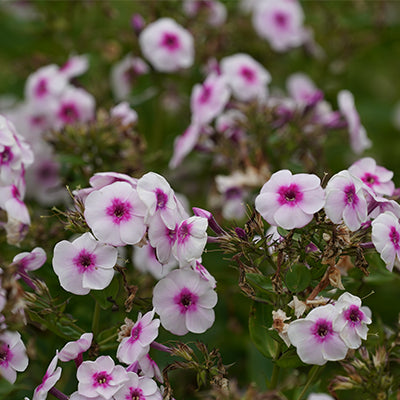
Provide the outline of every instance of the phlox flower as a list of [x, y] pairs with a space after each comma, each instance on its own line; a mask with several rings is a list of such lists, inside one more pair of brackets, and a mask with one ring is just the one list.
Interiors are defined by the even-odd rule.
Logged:
[[203, 333], [213, 325], [215, 317], [213, 309], [217, 302], [217, 295], [209, 283], [201, 278], [199, 274], [189, 269], [179, 269], [171, 272], [164, 278], [157, 283], [153, 291], [153, 305], [156, 311], [160, 316], [162, 326], [169, 331], [177, 335], [183, 335], [189, 332], [199, 333]]
[[214, 0], [184, 0], [183, 5], [183, 10], [186, 15], [190, 17], [194, 17], [201, 13], [202, 11], [206, 13], [206, 20], [208, 24], [215, 27], [220, 26], [226, 22], [227, 12], [225, 5], [218, 1]]
[[78, 359], [82, 357], [82, 353], [86, 352], [90, 347], [92, 343], [93, 337], [93, 333], [84, 333], [78, 340], [69, 342], [64, 346], [58, 354], [59, 360], [65, 362], [72, 360]]
[[269, 224], [282, 227], [286, 229], [300, 228], [306, 225], [313, 219], [313, 215], [323, 207], [325, 202], [324, 191], [320, 185], [320, 180], [316, 175], [308, 174], [298, 174], [294, 175], [288, 170], [282, 170], [273, 174], [267, 182], [263, 186], [259, 194], [255, 200], [255, 205], [257, 210]]
[[259, 36], [269, 41], [272, 48], [277, 51], [282, 52], [287, 50], [293, 47], [297, 47], [303, 43], [305, 38], [303, 23], [304, 17], [302, 8], [297, 0], [267, 0], [256, 2], [253, 10], [252, 21], [254, 28]]
[[366, 149], [371, 147], [372, 143], [367, 136], [365, 128], [361, 124], [359, 115], [355, 107], [353, 94], [347, 90], [343, 90], [338, 93], [338, 104], [340, 112], [342, 113], [347, 123], [350, 137], [350, 144], [353, 151], [357, 154], [361, 154]]
[[337, 224], [343, 221], [348, 228], [352, 231], [358, 230], [367, 219], [367, 203], [364, 194], [364, 189], [365, 187], [362, 181], [356, 177], [352, 176], [348, 171], [344, 170], [334, 175], [330, 180], [329, 180], [325, 190], [326, 194], [326, 203], [324, 208], [327, 216], [333, 223]]
[[194, 43], [192, 35], [185, 29], [170, 18], [160, 18], [143, 29], [139, 37], [139, 44], [142, 52], [145, 57], [152, 65], [155, 69], [161, 72], [173, 72], [183, 68], [187, 68], [193, 65], [194, 57]]
[[149, 218], [157, 214], [168, 228], [174, 228], [176, 223], [177, 206], [174, 197], [174, 192], [165, 178], [160, 175], [153, 172], [149, 172], [142, 176], [137, 182], [137, 192], [139, 197], [145, 205], [147, 209], [145, 220], [147, 222]]
[[205, 267], [201, 264], [201, 260], [196, 260], [196, 262], [194, 266], [192, 267], [194, 271], [198, 273], [201, 277], [203, 279], [210, 284], [210, 285], [214, 290], [216, 287], [216, 280]]
[[110, 400], [129, 378], [125, 368], [119, 365], [116, 366], [111, 357], [107, 356], [100, 356], [94, 361], [86, 361], [81, 364], [77, 370], [78, 388], [78, 394], [92, 398], [97, 396], [106, 400]]
[[180, 165], [183, 160], [193, 149], [196, 145], [199, 139], [201, 131], [201, 126], [198, 124], [191, 124], [185, 131], [183, 134], [177, 137], [174, 142], [174, 148], [173, 155], [169, 163], [169, 168], [174, 169], [179, 165]]
[[377, 165], [375, 160], [370, 157], [366, 157], [357, 161], [350, 166], [348, 170], [352, 175], [357, 177], [360, 179], [378, 195], [385, 195], [392, 196], [395, 186], [392, 180], [393, 176], [393, 172], [388, 170], [385, 168]]
[[212, 73], [206, 78], [203, 84], [196, 84], [193, 88], [191, 96], [191, 100], [192, 124], [205, 125], [209, 123], [223, 111], [230, 97], [230, 92], [227, 80], [225, 76]]
[[176, 240], [173, 246], [172, 251], [173, 254], [179, 262], [180, 267], [185, 266], [200, 258], [207, 242], [207, 235], [208, 219], [201, 217], [193, 216], [182, 221], [176, 229]]
[[68, 86], [63, 92], [60, 97], [58, 106], [55, 117], [54, 126], [57, 130], [66, 125], [73, 124], [79, 122], [87, 122], [93, 119], [95, 114], [95, 101], [93, 96], [83, 89], [72, 86]]
[[361, 299], [345, 291], [338, 299], [335, 303], [335, 307], [339, 312], [333, 323], [334, 330], [339, 331], [341, 339], [345, 342], [348, 347], [355, 350], [361, 346], [361, 339], [366, 340], [367, 338], [368, 327], [367, 325], [371, 323], [371, 310], [365, 306], [361, 307]]
[[138, 366], [141, 375], [147, 377], [147, 378], [151, 378], [155, 377], [159, 382], [163, 382], [163, 379], [162, 374], [156, 362], [151, 358], [149, 354], [146, 354], [146, 355], [139, 359], [138, 362]]
[[21, 339], [19, 332], [3, 331], [0, 335], [0, 375], [12, 384], [16, 381], [17, 371], [22, 372], [28, 367], [28, 359], [25, 346]]
[[172, 270], [179, 265], [171, 253], [172, 245], [169, 252], [170, 256], [169, 262], [162, 264], [159, 260], [156, 254], [156, 249], [149, 244], [141, 247], [134, 246], [133, 251], [133, 263], [136, 269], [137, 269], [143, 273], [150, 273], [154, 278], [158, 280], [162, 278], [168, 274]]
[[57, 367], [58, 355], [57, 353], [53, 358], [49, 365], [43, 378], [41, 384], [36, 387], [32, 400], [47, 400], [47, 395], [50, 389], [53, 388], [57, 381], [60, 379], [62, 370], [61, 367]]
[[67, 291], [79, 295], [85, 295], [92, 289], [99, 290], [103, 289], [109, 285], [113, 277], [114, 273], [113, 267], [115, 266], [117, 259], [117, 249], [113, 247], [99, 242], [88, 232], [80, 236], [72, 242], [64, 240], [56, 244], [54, 249], [53, 264], [53, 269], [59, 278], [61, 286]]
[[118, 347], [117, 352], [117, 357], [120, 362], [127, 364], [131, 364], [138, 360], [147, 354], [150, 348], [150, 344], [157, 338], [160, 321], [159, 319], [154, 319], [154, 310], [149, 312], [148, 312], [142, 316], [140, 312], [138, 315], [138, 319], [132, 327], [128, 336], [124, 337]]
[[160, 391], [155, 381], [152, 379], [144, 376], [140, 377], [134, 372], [127, 372], [128, 380], [118, 392], [114, 396], [115, 400], [125, 400], [129, 399], [146, 400], [162, 400], [162, 396]]
[[287, 87], [289, 94], [294, 100], [300, 104], [305, 105], [312, 105], [321, 100], [323, 95], [321, 91], [317, 88], [312, 80], [306, 75], [302, 73], [293, 73], [287, 80]]
[[13, 259], [13, 263], [17, 265], [18, 269], [25, 272], [28, 271], [33, 271], [39, 269], [45, 262], [47, 257], [45, 251], [40, 247], [36, 247], [30, 252], [23, 252], [16, 255]]
[[10, 185], [0, 186], [0, 208], [5, 210], [7, 212], [8, 220], [16, 220], [26, 225], [30, 225], [30, 217], [29, 212], [26, 205], [23, 200], [25, 193], [25, 181], [22, 177]]
[[94, 234], [100, 241], [116, 246], [123, 246], [127, 244], [136, 244], [142, 239], [146, 231], [146, 226], [144, 222], [144, 218], [147, 213], [147, 207], [141, 200], [136, 190], [127, 182], [121, 181], [117, 181], [90, 193], [86, 198], [84, 216], [88, 225], [92, 230]]
[[244, 129], [241, 125], [246, 122], [246, 117], [243, 113], [235, 109], [231, 109], [226, 111], [218, 116], [215, 122], [215, 126], [217, 131], [233, 141], [237, 142], [246, 137], [246, 133]]
[[40, 68], [29, 76], [25, 85], [25, 97], [29, 100], [42, 103], [44, 102], [49, 103], [59, 96], [68, 84], [68, 80], [66, 76], [59, 71], [59, 67], [53, 64], [51, 64]]
[[391, 211], [387, 211], [380, 215], [372, 221], [372, 241], [381, 258], [386, 264], [386, 268], [392, 272], [395, 261], [400, 261], [400, 225], [399, 220]]
[[271, 79], [269, 72], [259, 63], [247, 54], [239, 53], [228, 57], [223, 58], [220, 63], [222, 75], [225, 77], [232, 91], [234, 97], [241, 101], [260, 100], [264, 100], [268, 94], [268, 90], [267, 86]]
[[290, 323], [287, 332], [290, 342], [296, 347], [297, 353], [303, 362], [309, 364], [323, 365], [328, 361], [336, 361], [344, 359], [348, 350], [347, 346], [340, 336], [338, 331], [335, 331], [333, 325], [338, 313], [333, 305], [330, 304], [318, 307], [312, 310], [305, 318], [296, 320]]
[[136, 123], [138, 118], [136, 111], [131, 108], [130, 107], [128, 102], [125, 101], [120, 103], [116, 106], [111, 109], [110, 112], [111, 117], [116, 119], [120, 121], [120, 123], [124, 126], [128, 126], [132, 125]]
[[114, 97], [118, 100], [126, 100], [129, 96], [137, 78], [141, 75], [145, 74], [149, 72], [149, 66], [139, 57], [134, 57], [130, 54], [127, 54], [123, 59], [113, 66], [111, 73], [111, 86], [113, 91]]

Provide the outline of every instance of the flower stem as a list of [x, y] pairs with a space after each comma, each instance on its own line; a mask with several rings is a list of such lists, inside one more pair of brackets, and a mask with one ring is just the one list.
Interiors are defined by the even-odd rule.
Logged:
[[308, 378], [300, 394], [297, 398], [297, 400], [301, 400], [305, 394], [311, 384], [316, 376], [318, 371], [319, 371], [319, 367], [318, 365], [314, 365], [311, 369], [309, 373]]
[[53, 395], [56, 398], [60, 400], [68, 400], [69, 398], [69, 397], [54, 387], [52, 387], [49, 391], [49, 393]]
[[97, 337], [99, 329], [100, 311], [100, 306], [97, 300], [96, 299], [95, 308], [93, 313], [92, 326], [92, 331], [95, 338]]
[[270, 384], [269, 385], [269, 389], [272, 389], [270, 390], [276, 389], [277, 386], [280, 369], [280, 368], [276, 362], [275, 361], [273, 368]]

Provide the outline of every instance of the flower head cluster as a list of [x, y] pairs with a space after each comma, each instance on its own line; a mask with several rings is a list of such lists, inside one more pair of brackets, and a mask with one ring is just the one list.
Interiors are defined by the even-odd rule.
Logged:
[[371, 322], [371, 313], [368, 307], [361, 307], [361, 299], [346, 292], [339, 297], [335, 304], [329, 304], [318, 307], [314, 309], [304, 318], [298, 319], [290, 323], [287, 332], [290, 342], [296, 347], [298, 355], [303, 362], [309, 364], [323, 365], [328, 361], [336, 361], [344, 359], [347, 353], [348, 349], [357, 349], [361, 344], [361, 339], [366, 339], [368, 330], [368, 326]]

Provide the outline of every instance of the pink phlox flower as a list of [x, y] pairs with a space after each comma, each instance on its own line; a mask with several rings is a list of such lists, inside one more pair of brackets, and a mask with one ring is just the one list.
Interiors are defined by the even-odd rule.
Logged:
[[132, 328], [129, 336], [123, 338], [117, 349], [117, 357], [120, 362], [127, 364], [131, 364], [138, 360], [148, 353], [151, 343], [157, 338], [160, 321], [159, 319], [154, 319], [154, 310], [153, 310], [143, 315], [139, 312], [137, 321]]
[[200, 125], [192, 123], [185, 131], [183, 134], [177, 137], [174, 142], [174, 150], [173, 155], [169, 163], [169, 169], [175, 169], [179, 165], [180, 165], [183, 160], [194, 148], [198, 142], [200, 137], [201, 129]]
[[1, 115], [0, 116], [0, 182], [3, 184], [12, 184], [22, 176], [26, 167], [32, 164], [34, 160], [34, 156], [30, 146], [20, 134], [18, 134], [13, 123]]
[[370, 157], [366, 157], [357, 161], [350, 166], [348, 170], [352, 175], [357, 177], [360, 179], [378, 195], [386, 195], [390, 196], [393, 194], [395, 186], [392, 180], [393, 176], [393, 172], [388, 170], [385, 168], [377, 165], [375, 160]]
[[355, 107], [353, 94], [347, 90], [343, 90], [338, 93], [338, 104], [340, 112], [342, 113], [347, 123], [350, 137], [350, 144], [352, 149], [356, 154], [360, 154], [372, 146], [372, 143], [367, 136], [365, 128], [361, 124], [359, 115]]
[[114, 65], [111, 71], [111, 85], [114, 96], [117, 100], [124, 100], [128, 99], [135, 82], [140, 75], [147, 74], [149, 71], [149, 66], [139, 57], [134, 57], [130, 54], [128, 54], [120, 61]]
[[160, 263], [160, 262], [156, 254], [156, 249], [149, 244], [139, 247], [133, 247], [133, 261], [134, 267], [143, 273], [150, 273], [154, 278], [158, 280], [162, 278], [167, 275], [170, 271], [178, 266], [176, 259], [171, 255], [172, 246], [169, 251], [170, 257], [168, 262], [164, 264]]
[[160, 175], [153, 172], [149, 172], [142, 176], [137, 183], [137, 192], [139, 197], [145, 205], [147, 209], [145, 220], [145, 222], [149, 222], [149, 218], [158, 215], [166, 226], [172, 229], [175, 227], [176, 222], [177, 206], [174, 197], [174, 192], [165, 178]]
[[218, 75], [211, 73], [206, 79], [203, 84], [196, 84], [193, 88], [191, 96], [191, 100], [192, 124], [203, 126], [209, 123], [223, 111], [229, 99], [230, 95], [227, 78], [222, 75]]
[[386, 268], [392, 272], [395, 261], [400, 261], [400, 225], [398, 217], [389, 211], [384, 212], [386, 213], [381, 214], [372, 221], [372, 241], [377, 251], [382, 259], [386, 264]]
[[58, 352], [53, 358], [49, 365], [43, 378], [41, 384], [36, 387], [32, 400], [47, 400], [47, 395], [50, 389], [54, 387], [54, 386], [60, 378], [62, 370], [61, 367], [57, 367]]
[[299, 2], [296, 0], [268, 0], [256, 2], [253, 10], [252, 21], [254, 28], [259, 36], [269, 41], [272, 48], [277, 51], [282, 52], [301, 45], [305, 39], [305, 30], [303, 26], [304, 14]]
[[214, 0], [184, 0], [183, 5], [183, 10], [186, 15], [190, 17], [195, 17], [204, 12], [206, 15], [206, 22], [210, 25], [216, 27], [223, 25], [225, 23], [227, 15], [227, 11], [225, 5], [218, 1]]
[[137, 191], [127, 182], [121, 181], [117, 181], [90, 193], [86, 198], [84, 216], [88, 225], [92, 230], [94, 234], [100, 241], [116, 246], [123, 246], [127, 244], [136, 244], [141, 241], [146, 232], [146, 227], [144, 218], [148, 211], [146, 206], [140, 198]]
[[290, 323], [287, 331], [290, 342], [296, 347], [297, 353], [302, 361], [307, 364], [323, 365], [328, 361], [337, 361], [345, 358], [348, 350], [347, 346], [340, 336], [338, 331], [334, 330], [333, 324], [338, 314], [337, 309], [331, 304], [320, 306], [314, 309], [304, 318], [295, 320]]
[[81, 395], [78, 391], [76, 391], [70, 395], [69, 400], [104, 400], [104, 397], [102, 396], [89, 397]]
[[250, 56], [247, 54], [239, 53], [223, 58], [220, 63], [222, 74], [225, 78], [235, 98], [241, 101], [260, 100], [265, 100], [268, 95], [268, 90], [267, 86], [271, 80], [270, 74], [263, 66]]
[[160, 18], [143, 29], [139, 37], [139, 44], [142, 52], [145, 57], [152, 65], [155, 69], [161, 72], [173, 72], [183, 68], [187, 68], [191, 67], [194, 61], [194, 41], [190, 32], [185, 29], [170, 18]]
[[31, 252], [24, 252], [20, 253], [13, 258], [13, 263], [17, 265], [19, 270], [26, 271], [33, 271], [38, 269], [46, 262], [47, 256], [43, 248], [39, 247], [35, 247]]
[[300, 228], [308, 224], [313, 218], [314, 213], [318, 212], [325, 205], [325, 196], [324, 191], [320, 185], [320, 180], [316, 175], [308, 174], [298, 174], [294, 175], [288, 170], [282, 170], [273, 174], [267, 182], [263, 186], [260, 193], [255, 200], [256, 209], [269, 224], [282, 227], [286, 229]]
[[59, 72], [61, 75], [65, 76], [67, 80], [81, 75], [87, 71], [89, 67], [89, 61], [87, 55], [73, 55], [75, 56], [70, 56], [66, 63], [60, 67]]
[[180, 266], [181, 267], [191, 263], [200, 258], [207, 242], [207, 234], [208, 220], [201, 217], [193, 216], [187, 219], [186, 219], [180, 223], [176, 230], [176, 240], [171, 251], [178, 261]]
[[57, 130], [67, 125], [74, 124], [80, 122], [87, 122], [94, 119], [95, 111], [95, 100], [93, 96], [83, 89], [74, 87], [70, 85], [64, 90], [59, 99], [59, 102], [55, 117], [54, 126]]
[[356, 349], [361, 346], [361, 339], [365, 340], [367, 339], [368, 325], [372, 323], [371, 316], [371, 310], [365, 306], [361, 307], [361, 299], [345, 291], [338, 299], [335, 303], [335, 306], [339, 312], [333, 323], [334, 330], [340, 332], [340, 336], [349, 348]]
[[115, 400], [125, 400], [129, 399], [146, 400], [162, 400], [162, 396], [160, 391], [156, 383], [153, 379], [146, 377], [139, 377], [136, 373], [132, 372], [127, 372], [128, 380], [118, 392], [114, 396]]
[[163, 377], [161, 372], [160, 369], [155, 361], [151, 358], [149, 354], [146, 354], [146, 355], [139, 359], [138, 362], [138, 366], [140, 371], [140, 375], [144, 376], [148, 378], [152, 378], [155, 377], [158, 381], [162, 383], [163, 381]]
[[69, 342], [64, 346], [58, 354], [59, 360], [65, 362], [77, 359], [79, 357], [90, 348], [93, 338], [93, 333], [84, 333], [78, 340]]
[[396, 217], [400, 218], [400, 205], [396, 200], [386, 198], [380, 195], [377, 195], [373, 190], [368, 187], [364, 187], [364, 194], [367, 201], [368, 207], [368, 214], [369, 218], [375, 218], [384, 212], [389, 211], [393, 213]]
[[109, 285], [114, 275], [114, 269], [117, 259], [117, 249], [106, 244], [99, 242], [88, 232], [80, 236], [72, 242], [64, 240], [56, 244], [54, 249], [53, 264], [53, 269], [59, 278], [61, 286], [67, 291], [79, 295], [85, 295], [92, 289], [99, 290], [103, 289]]
[[196, 333], [203, 333], [213, 325], [215, 317], [213, 308], [217, 302], [217, 294], [212, 288], [209, 282], [205, 280], [197, 273], [190, 269], [178, 269], [171, 272], [164, 278], [157, 283], [153, 291], [153, 304], [157, 313], [160, 317], [162, 326], [173, 334], [179, 335], [183, 335], [190, 331]]
[[203, 279], [208, 282], [213, 289], [217, 288], [216, 287], [216, 280], [204, 266], [203, 264], [202, 266], [201, 260], [196, 260], [196, 262], [194, 266], [192, 267], [194, 271], [198, 273], [202, 279]]
[[124, 367], [115, 364], [112, 358], [108, 356], [100, 356], [94, 361], [86, 361], [81, 364], [77, 370], [78, 388], [78, 394], [92, 398], [98, 396], [103, 399], [110, 400], [129, 378], [127, 373]]
[[0, 375], [12, 384], [16, 381], [17, 371], [22, 372], [28, 367], [28, 359], [25, 346], [18, 332], [4, 331], [0, 335]]
[[323, 96], [322, 92], [317, 88], [312, 80], [306, 75], [302, 73], [293, 73], [287, 80], [287, 89], [290, 95], [295, 101], [301, 105], [313, 105], [321, 100]]
[[367, 202], [364, 193], [366, 185], [358, 178], [354, 176], [347, 170], [343, 170], [335, 175], [329, 180], [325, 190], [326, 194], [326, 203], [324, 208], [327, 216], [333, 223], [338, 224], [342, 222], [352, 231], [354, 231], [360, 228], [362, 223], [366, 222], [367, 218]]
[[111, 109], [110, 112], [111, 117], [116, 119], [120, 121], [120, 123], [124, 126], [130, 126], [136, 123], [138, 118], [137, 112], [131, 108], [128, 102], [125, 101], [120, 103]]
[[53, 64], [51, 64], [40, 68], [28, 77], [25, 86], [25, 97], [29, 100], [42, 103], [49, 103], [59, 96], [60, 96], [68, 83], [68, 79], [64, 74], [60, 73], [59, 67]]

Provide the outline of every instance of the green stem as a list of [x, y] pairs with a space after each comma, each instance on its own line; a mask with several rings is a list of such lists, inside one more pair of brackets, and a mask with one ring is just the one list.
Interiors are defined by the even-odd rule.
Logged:
[[270, 384], [269, 385], [269, 389], [272, 389], [270, 390], [276, 389], [278, 383], [278, 379], [280, 370], [280, 368], [275, 361], [273, 368]]
[[297, 398], [297, 400], [301, 400], [305, 394], [309, 387], [313, 381], [319, 370], [319, 366], [318, 365], [314, 365], [310, 371], [308, 378], [300, 394]]
[[95, 339], [97, 337], [99, 329], [100, 313], [100, 306], [97, 300], [96, 299], [95, 308], [93, 313], [92, 326], [92, 331]]
[[114, 339], [118, 336], [118, 333], [114, 333], [116, 334], [112, 334], [110, 337], [106, 338], [98, 343], [99, 346], [102, 346], [110, 341]]

